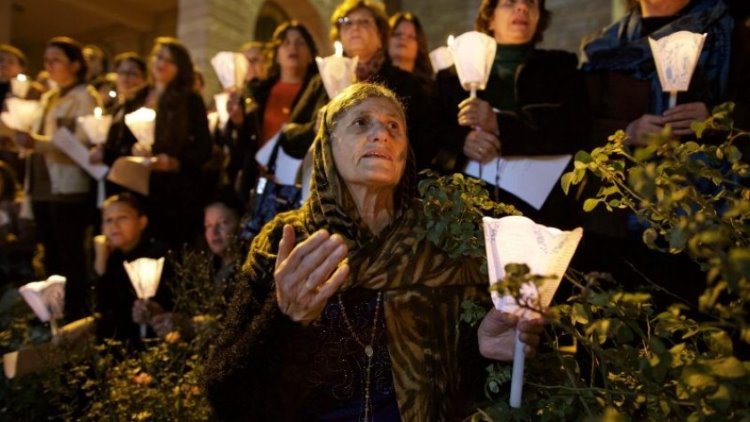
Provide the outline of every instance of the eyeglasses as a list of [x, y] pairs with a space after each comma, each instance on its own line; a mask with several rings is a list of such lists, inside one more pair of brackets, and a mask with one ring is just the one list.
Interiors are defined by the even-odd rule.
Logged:
[[365, 29], [371, 29], [374, 25], [374, 20], [370, 18], [351, 19], [348, 17], [343, 17], [338, 19], [338, 25], [341, 30], [347, 30], [355, 26]]
[[134, 71], [118, 71], [116, 72], [118, 76], [129, 77], [136, 78], [136, 77], [140, 78], [143, 77], [142, 73]]
[[520, 3], [524, 3], [527, 7], [533, 7], [537, 5], [538, 4], [538, 0], [500, 0], [498, 6], [505, 7], [513, 7]]

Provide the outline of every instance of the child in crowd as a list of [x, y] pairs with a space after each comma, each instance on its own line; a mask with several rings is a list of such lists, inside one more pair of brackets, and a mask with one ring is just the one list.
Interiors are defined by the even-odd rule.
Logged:
[[95, 286], [96, 300], [95, 313], [97, 322], [96, 327], [97, 340], [111, 338], [122, 341], [130, 347], [136, 347], [141, 345], [139, 325], [148, 323], [150, 327], [149, 336], [166, 334], [164, 329], [171, 327], [171, 313], [172, 301], [167, 282], [171, 274], [171, 268], [166, 258], [156, 296], [147, 300], [138, 299], [123, 264], [141, 258], [160, 258], [166, 256], [166, 248], [147, 235], [148, 218], [136, 197], [129, 193], [122, 193], [108, 198], [102, 205], [102, 228], [103, 236], [97, 236], [95, 243], [95, 271], [98, 276]]

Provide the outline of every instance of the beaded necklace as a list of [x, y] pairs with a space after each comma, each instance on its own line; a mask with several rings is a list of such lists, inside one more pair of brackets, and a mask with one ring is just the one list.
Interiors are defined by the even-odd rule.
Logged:
[[382, 299], [382, 292], [378, 292], [373, 320], [371, 335], [369, 343], [365, 344], [357, 335], [346, 314], [343, 302], [339, 293], [337, 297], [343, 318], [347, 328], [354, 339], [362, 348], [367, 358], [367, 365], [365, 375], [365, 381], [364, 385], [365, 391], [364, 416], [363, 421], [369, 421], [372, 404], [370, 398], [370, 382], [371, 376], [372, 360], [374, 353], [373, 347], [376, 336], [377, 322]]

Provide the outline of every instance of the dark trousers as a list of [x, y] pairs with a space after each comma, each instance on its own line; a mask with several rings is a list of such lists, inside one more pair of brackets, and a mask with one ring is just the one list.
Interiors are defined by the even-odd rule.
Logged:
[[46, 275], [58, 274], [66, 277], [65, 298], [65, 317], [69, 322], [91, 314], [92, 307], [90, 299], [91, 293], [87, 265], [91, 261], [87, 258], [86, 249], [87, 230], [91, 227], [94, 218], [95, 208], [93, 203], [87, 200], [72, 202], [44, 201], [33, 201], [32, 206], [40, 240], [44, 247], [44, 263]]

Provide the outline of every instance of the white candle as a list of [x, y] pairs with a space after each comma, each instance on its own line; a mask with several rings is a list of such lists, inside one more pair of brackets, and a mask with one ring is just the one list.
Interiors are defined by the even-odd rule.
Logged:
[[454, 36], [453, 35], [449, 35], [447, 39], [447, 46], [449, 46], [449, 47], [453, 44], [454, 40]]
[[93, 110], [94, 117], [98, 119], [102, 117], [102, 109], [99, 107], [95, 107], [94, 112]]
[[343, 57], [343, 46], [341, 42], [339, 41], [335, 41], [334, 44], [335, 56], [338, 57]]

